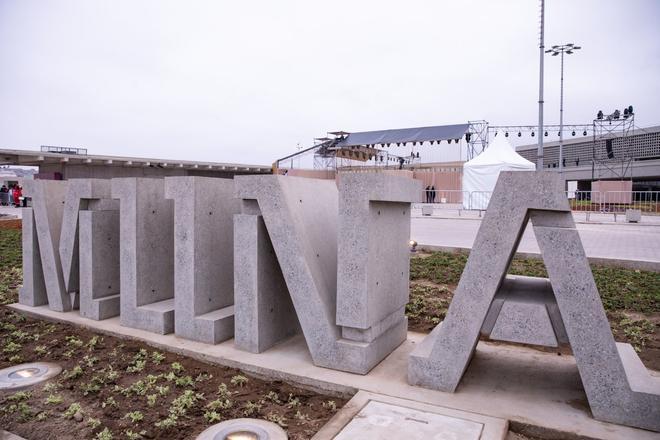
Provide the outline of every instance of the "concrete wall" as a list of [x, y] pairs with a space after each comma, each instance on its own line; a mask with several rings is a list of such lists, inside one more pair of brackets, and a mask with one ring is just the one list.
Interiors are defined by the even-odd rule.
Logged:
[[47, 164], [39, 166], [39, 174], [47, 175], [54, 173], [60, 173], [63, 180], [75, 178], [91, 178], [104, 179], [126, 177], [157, 177], [180, 176], [196, 176], [207, 177], [230, 178], [237, 173], [228, 171], [195, 169], [181, 169], [173, 166], [164, 168], [156, 166], [127, 166], [105, 165], [92, 165], [82, 164], [62, 163], [60, 164]]

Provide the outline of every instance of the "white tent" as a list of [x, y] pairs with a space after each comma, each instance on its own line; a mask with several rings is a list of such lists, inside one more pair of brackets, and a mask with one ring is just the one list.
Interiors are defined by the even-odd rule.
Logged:
[[500, 134], [492, 139], [485, 151], [463, 165], [462, 190], [471, 194], [463, 197], [463, 205], [465, 209], [486, 209], [490, 200], [490, 196], [495, 187], [500, 171], [513, 171], [536, 170], [535, 164], [525, 159], [517, 153], [505, 137]]

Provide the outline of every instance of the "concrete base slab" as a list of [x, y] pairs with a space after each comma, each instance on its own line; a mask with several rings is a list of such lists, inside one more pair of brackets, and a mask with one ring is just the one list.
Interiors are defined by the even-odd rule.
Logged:
[[[658, 439], [658, 433], [594, 420], [591, 415], [574, 358], [539, 351], [528, 348], [481, 342], [477, 346], [474, 357], [455, 393], [448, 393], [412, 386], [407, 383], [407, 365], [410, 352], [424, 339], [425, 335], [409, 332], [407, 340], [366, 375], [353, 374], [314, 366], [303, 337], [299, 335], [287, 340], [260, 354], [249, 353], [234, 348], [233, 339], [214, 346], [167, 335], [162, 335], [121, 326], [117, 317], [101, 321], [95, 321], [83, 318], [75, 311], [63, 313], [49, 310], [47, 306], [33, 307], [13, 303], [9, 308], [42, 319], [69, 323], [119, 337], [140, 340], [154, 347], [182, 354], [196, 359], [236, 368], [258, 376], [295, 383], [310, 388], [338, 394], [352, 394], [359, 390], [384, 394], [427, 404], [469, 412], [535, 426], [550, 432], [561, 432], [599, 439]], [[660, 373], [647, 371], [651, 375], [660, 377]]]
[[406, 439], [415, 440], [438, 439], [490, 440], [504, 440], [508, 430], [508, 421], [501, 419], [451, 409], [383, 395], [360, 391], [314, 436], [312, 440], [323, 440], [330, 439], [341, 440], [364, 439]]

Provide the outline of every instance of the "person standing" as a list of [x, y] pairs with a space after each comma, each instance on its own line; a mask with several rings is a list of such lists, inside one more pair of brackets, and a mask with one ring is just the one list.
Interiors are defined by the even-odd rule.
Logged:
[[431, 203], [435, 203], [436, 191], [434, 186], [431, 186]]
[[430, 186], [427, 186], [425, 189], [425, 203], [430, 203]]
[[16, 207], [20, 207], [21, 205], [22, 190], [20, 186], [16, 185], [13, 195], [14, 206]]

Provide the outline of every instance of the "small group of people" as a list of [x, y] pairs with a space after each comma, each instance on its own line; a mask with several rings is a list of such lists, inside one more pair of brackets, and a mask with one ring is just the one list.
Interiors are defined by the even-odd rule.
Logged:
[[435, 203], [436, 194], [436, 190], [434, 186], [427, 186], [425, 189], [425, 195], [426, 203]]
[[22, 193], [22, 187], [17, 184], [10, 184], [8, 188], [4, 183], [0, 189], [0, 204], [4, 206], [16, 206], [14, 207], [26, 206], [26, 199]]

